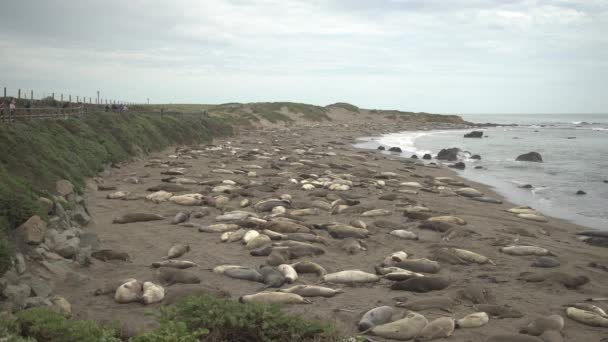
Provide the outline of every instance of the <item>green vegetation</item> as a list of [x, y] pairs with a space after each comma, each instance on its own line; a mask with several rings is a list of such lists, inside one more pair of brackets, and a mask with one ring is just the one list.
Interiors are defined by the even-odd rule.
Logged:
[[46, 308], [34, 308], [19, 312], [14, 316], [4, 313], [0, 314], [0, 340], [12, 342], [34, 342], [38, 341], [53, 342], [118, 342], [120, 341], [115, 330], [107, 327], [103, 327], [92, 321], [82, 320], [71, 320], [58, 313]]
[[230, 134], [232, 130], [229, 124], [207, 116], [178, 118], [169, 115], [143, 114], [92, 113], [81, 119], [51, 120], [36, 120], [17, 122], [10, 125], [0, 125], [0, 207], [0, 274], [4, 273], [9, 264], [7, 239], [3, 236], [35, 214], [45, 217], [36, 199], [46, 191], [53, 192], [57, 179], [68, 179], [74, 184], [77, 191], [81, 192], [84, 187], [85, 178], [92, 176], [103, 170], [105, 166], [126, 160], [130, 157], [159, 150], [173, 144], [181, 144], [209, 142], [213, 136]]
[[138, 337], [134, 342], [187, 341], [196, 341], [200, 338], [205, 341], [334, 341], [340, 340], [332, 326], [318, 322], [306, 320], [299, 316], [287, 314], [276, 305], [256, 304], [244, 304], [229, 300], [217, 298], [210, 296], [189, 297], [175, 305], [161, 308], [157, 318], [161, 326], [158, 330]]
[[339, 102], [326, 106], [326, 108], [328, 108], [335, 107], [344, 109], [351, 112], [360, 112], [360, 108], [354, 105], [347, 103]]
[[[189, 297], [174, 305], [162, 307], [155, 315], [161, 326], [155, 330], [134, 338], [132, 342], [166, 342], [231, 341], [341, 341], [331, 325], [314, 321], [310, 321], [298, 316], [285, 313], [276, 305], [239, 303], [235, 301], [208, 296]], [[99, 325], [93, 321], [69, 319], [47, 308], [34, 308], [19, 312], [14, 316], [4, 313], [0, 315], [0, 341], [13, 341], [17, 342], [32, 341], [59, 342], [101, 341], [110, 342], [120, 341], [116, 329]]]

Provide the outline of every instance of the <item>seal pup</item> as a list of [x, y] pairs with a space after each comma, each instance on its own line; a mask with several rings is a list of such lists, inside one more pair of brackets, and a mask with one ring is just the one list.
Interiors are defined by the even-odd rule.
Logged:
[[244, 303], [254, 303], [277, 304], [312, 304], [311, 301], [299, 295], [294, 293], [278, 292], [260, 292], [255, 294], [242, 296], [239, 298], [239, 302]]
[[475, 328], [480, 327], [488, 323], [489, 317], [487, 313], [483, 312], [477, 312], [468, 315], [460, 319], [456, 319], [456, 328]]
[[182, 256], [189, 251], [190, 251], [190, 246], [186, 244], [176, 244], [172, 246], [169, 249], [166, 256], [161, 259], [163, 260], [172, 259], [177, 258]]
[[533, 261], [532, 266], [534, 267], [547, 268], [551, 268], [560, 266], [560, 261], [556, 258], [549, 256], [540, 256]]
[[441, 233], [444, 233], [448, 231], [454, 227], [454, 226], [449, 223], [445, 222], [437, 221], [423, 221], [422, 223], [418, 225], [419, 230], [420, 229], [429, 230]]
[[531, 255], [538, 256], [544, 256], [553, 255], [548, 249], [536, 246], [526, 245], [517, 245], [513, 246], [510, 246], [499, 248], [499, 251], [506, 254], [517, 256], [527, 256]]
[[417, 336], [428, 323], [427, 319], [423, 316], [414, 312], [410, 312], [402, 319], [392, 322], [375, 326], [368, 331], [372, 334], [383, 338], [401, 340], [407, 340], [412, 339]]
[[594, 312], [598, 314], [603, 317], [608, 318], [608, 314], [601, 308], [597, 306], [590, 303], [571, 303], [573, 304], [568, 304], [563, 306], [570, 307], [574, 307], [578, 309]]
[[299, 295], [303, 297], [324, 297], [328, 298], [344, 292], [343, 290], [339, 289], [334, 289], [326, 287], [310, 285], [298, 285], [285, 289], [280, 289], [277, 291], [281, 292], [294, 293]]
[[168, 286], [178, 283], [189, 284], [197, 284], [201, 282], [201, 280], [196, 274], [180, 269], [164, 267], [157, 268], [157, 276], [160, 281], [164, 284]]
[[367, 311], [363, 315], [358, 324], [359, 331], [363, 331], [368, 330], [378, 325], [386, 324], [391, 321], [393, 316], [396, 314], [396, 310], [389, 306], [380, 306]]
[[561, 331], [564, 326], [564, 318], [560, 315], [549, 315], [551, 316], [540, 317], [532, 321], [520, 330], [520, 333], [536, 336], [543, 334], [546, 330], [552, 330]]
[[459, 299], [465, 299], [470, 301], [475, 304], [486, 304], [491, 301], [490, 295], [490, 291], [480, 285], [476, 284], [470, 284], [462, 289], [458, 290], [457, 295]]
[[474, 263], [481, 264], [485, 264], [496, 265], [493, 261], [485, 256], [474, 252], [462, 249], [454, 248], [448, 248], [444, 247], [436, 250], [434, 255], [436, 260], [443, 261], [452, 264], [459, 264], [466, 265]]
[[400, 290], [416, 292], [423, 293], [425, 292], [441, 290], [447, 288], [452, 282], [449, 278], [441, 276], [427, 276], [423, 277], [414, 277], [404, 281], [400, 281], [393, 284], [389, 287], [393, 290]]
[[441, 317], [428, 323], [417, 336], [415, 340], [426, 341], [442, 338], [446, 338], [452, 335], [454, 331], [455, 327], [455, 320], [450, 317]]

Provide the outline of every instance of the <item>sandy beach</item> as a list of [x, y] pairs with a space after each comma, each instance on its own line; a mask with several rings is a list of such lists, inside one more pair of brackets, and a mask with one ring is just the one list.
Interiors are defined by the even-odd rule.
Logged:
[[[453, 308], [437, 308], [418, 311], [430, 321], [439, 317], [461, 318], [476, 311], [475, 305], [486, 303], [507, 306], [521, 313], [519, 318], [491, 318], [487, 324], [477, 328], [457, 329], [447, 341], [484, 341], [493, 334], [516, 333], [529, 322], [541, 316], [560, 314], [565, 318], [564, 341], [599, 341], [608, 334], [605, 328], [587, 326], [566, 318], [564, 305], [606, 296], [608, 292], [608, 271], [588, 266], [589, 262], [608, 263], [608, 249], [579, 242], [575, 234], [585, 228], [552, 217], [545, 223], [522, 219], [505, 211], [517, 205], [512, 203], [484, 203], [440, 190], [473, 187], [489, 197], [500, 199], [490, 188], [461, 179], [450, 169], [425, 165], [421, 160], [402, 159], [388, 152], [352, 148], [356, 138], [405, 129], [436, 128], [434, 124], [396, 125], [388, 121], [370, 124], [367, 120], [351, 120], [336, 116], [332, 124], [283, 126], [269, 125], [252, 129], [241, 129], [238, 136], [214, 141], [213, 146], [190, 146], [178, 153], [172, 149], [113, 168], [90, 183], [85, 199], [94, 222], [84, 229], [99, 235], [99, 249], [115, 249], [129, 254], [130, 262], [94, 260], [89, 268], [73, 267], [88, 279], [76, 282], [56, 280], [56, 292], [70, 300], [74, 317], [120, 322], [127, 334], [156, 327], [153, 319], [144, 315], [163, 303], [144, 307], [140, 303], [116, 304], [111, 295], [93, 296], [94, 290], [107, 282], [130, 278], [155, 281], [157, 271], [149, 266], [163, 257], [171, 246], [178, 243], [190, 245], [191, 250], [179, 259], [197, 262], [198, 267], [187, 269], [202, 278], [201, 286], [228, 291], [234, 299], [260, 290], [261, 283], [235, 279], [209, 271], [217, 265], [230, 264], [255, 268], [266, 263], [267, 256], [252, 256], [241, 242], [220, 242], [220, 233], [202, 233], [195, 228], [169, 224], [178, 212], [201, 209], [168, 202], [155, 204], [141, 198], [151, 193], [146, 189], [162, 183], [164, 168], [149, 161], [155, 159], [180, 163], [186, 170], [184, 177], [204, 183], [196, 185], [183, 184], [188, 193], [199, 193], [209, 198], [219, 196], [211, 190], [224, 180], [234, 180], [238, 189], [227, 195], [229, 202], [220, 206], [206, 205], [210, 214], [201, 218], [191, 218], [189, 222], [205, 226], [216, 223], [215, 218], [225, 212], [240, 210], [254, 212], [253, 205], [261, 200], [288, 194], [293, 198], [287, 211], [310, 208], [314, 199], [330, 203], [345, 194], [359, 202], [341, 214], [320, 209], [316, 215], [296, 217], [307, 225], [320, 225], [331, 222], [349, 223], [354, 220], [363, 220], [372, 234], [361, 242], [367, 248], [351, 255], [341, 248], [343, 240], [332, 238], [325, 229], [313, 229], [314, 234], [327, 238], [327, 245], [317, 244], [326, 253], [291, 261], [310, 260], [323, 266], [329, 273], [355, 269], [371, 273], [391, 253], [404, 250], [410, 259], [420, 258], [437, 259], [442, 269], [435, 276], [449, 277], [450, 283], [446, 289], [424, 293], [390, 290], [393, 281], [385, 279], [364, 285], [320, 284], [345, 291], [331, 298], [313, 297], [310, 305], [285, 305], [286, 310], [311, 318], [334, 323], [345, 336], [358, 336], [357, 324], [363, 313], [375, 307], [434, 297], [449, 297], [455, 300]], [[430, 209], [429, 216], [456, 216], [465, 220], [467, 225], [454, 225], [448, 234], [418, 228], [422, 221], [404, 216], [404, 209], [419, 206]], [[547, 248], [559, 261], [561, 266], [550, 268], [531, 267], [537, 256], [514, 256], [499, 252], [499, 247], [526, 244]], [[295, 182], [329, 173], [347, 176], [352, 185], [348, 191], [332, 191], [320, 188], [308, 192]], [[557, 272], [589, 278], [589, 282], [575, 289], [569, 289], [557, 281], [527, 282], [519, 278], [522, 271], [548, 275]], [[494, 264], [451, 264], [437, 255], [440, 248], [457, 248], [472, 251], [491, 259]], [[161, 214], [166, 220], [113, 225], [115, 217], [134, 212]], [[130, 192], [136, 200], [107, 199], [108, 191], [94, 190], [98, 184], [115, 185], [117, 190]], [[433, 189], [434, 177], [451, 177], [453, 185], [431, 191], [400, 185], [406, 182], [418, 182], [426, 189]], [[418, 235], [418, 240], [400, 239], [388, 233], [395, 229], [406, 229]], [[387, 216], [362, 217], [358, 208], [388, 210]], [[313, 274], [302, 274], [295, 284], [319, 284], [319, 278]], [[246, 171], [232, 174], [214, 173], [217, 169]], [[185, 285], [176, 284], [165, 288], [168, 294]], [[239, 204], [245, 197], [251, 201], [251, 205], [240, 209]], [[136, 177], [140, 183], [124, 182], [127, 177]], [[480, 298], [464, 295], [468, 291], [481, 294]], [[256, 212], [260, 218], [267, 216], [270, 212]], [[252, 170], [257, 176], [247, 175]], [[395, 308], [404, 313], [407, 309]]]

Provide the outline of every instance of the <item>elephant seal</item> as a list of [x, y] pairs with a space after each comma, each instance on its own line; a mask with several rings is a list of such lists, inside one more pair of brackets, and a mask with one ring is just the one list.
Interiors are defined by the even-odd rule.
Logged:
[[332, 237], [338, 239], [343, 239], [351, 237], [352, 238], [363, 239], [368, 237], [372, 233], [366, 229], [358, 228], [349, 225], [343, 224], [334, 224], [327, 227], [327, 230]]
[[160, 220], [164, 220], [164, 217], [156, 214], [142, 213], [129, 213], [118, 217], [113, 220], [113, 223], [118, 224], [124, 224], [138, 222], [146, 222]]
[[283, 234], [294, 233], [309, 233], [311, 232], [310, 228], [300, 224], [293, 222], [285, 220], [276, 220], [270, 221], [262, 224], [260, 228], [271, 230], [275, 232]]
[[233, 268], [229, 268], [224, 271], [223, 274], [232, 278], [252, 281], [259, 282], [263, 282], [263, 276], [256, 270], [246, 267], [235, 267]]
[[250, 255], [253, 256], [269, 256], [271, 253], [275, 248], [274, 246], [270, 245], [266, 245], [264, 246], [250, 251]]
[[328, 244], [328, 240], [323, 237], [316, 235], [308, 233], [289, 233], [284, 235], [281, 239], [286, 240], [290, 240], [302, 242], [315, 242], [320, 243], [326, 245]]
[[309, 273], [314, 273], [321, 277], [327, 274], [327, 271], [320, 265], [316, 263], [309, 261], [301, 261], [290, 265], [296, 270], [296, 272], [300, 274]]
[[424, 277], [414, 277], [404, 281], [397, 282], [391, 285], [391, 290], [402, 290], [422, 293], [432, 291], [441, 290], [447, 287], [451, 284], [451, 280], [449, 278], [441, 276], [426, 276]]
[[446, 338], [452, 335], [454, 331], [455, 327], [455, 320], [450, 317], [441, 317], [430, 322], [423, 328], [416, 338], [416, 340], [427, 341], [442, 338]]
[[178, 212], [180, 213], [176, 214], [174, 218], [172, 219], [171, 224], [175, 225], [181, 223], [185, 222], [188, 220], [189, 220], [191, 213], [189, 212]]
[[189, 268], [197, 266], [197, 264], [193, 262], [185, 260], [178, 260], [173, 259], [169, 260], [165, 260], [157, 262], [154, 262], [150, 265], [155, 268], [164, 267], [170, 267], [174, 268], [183, 269]]
[[116, 289], [114, 298], [117, 303], [122, 304], [141, 301], [141, 299], [143, 288], [142, 283], [134, 279], [128, 279]]
[[262, 280], [265, 285], [262, 289], [265, 289], [271, 287], [278, 288], [282, 286], [282, 285], [286, 283], [286, 279], [282, 272], [275, 268], [270, 266], [262, 266], [259, 268], [259, 272], [262, 276]]
[[381, 306], [370, 310], [364, 313], [358, 324], [359, 331], [364, 331], [372, 328], [378, 325], [386, 324], [391, 321], [392, 317], [396, 314], [396, 310], [389, 306]]
[[392, 322], [373, 327], [370, 331], [372, 334], [383, 338], [401, 340], [407, 340], [412, 339], [417, 336], [428, 323], [427, 319], [423, 316], [414, 312], [409, 312], [405, 318]]
[[183, 299], [188, 297], [209, 295], [220, 298], [229, 298], [231, 294], [226, 291], [213, 287], [209, 287], [208, 285], [196, 284], [184, 284], [177, 286], [172, 286], [171, 288], [167, 289], [165, 297], [163, 301], [163, 305], [170, 305], [182, 300]]
[[457, 319], [455, 323], [457, 328], [475, 328], [480, 327], [488, 323], [489, 317], [487, 313], [483, 312], [477, 312], [468, 315], [460, 319]]
[[496, 265], [493, 261], [485, 256], [474, 252], [462, 249], [454, 248], [449, 248], [446, 247], [437, 249], [434, 255], [436, 260], [446, 262], [452, 264], [468, 265], [473, 263], [482, 264], [487, 264]]
[[520, 318], [524, 316], [522, 312], [514, 308], [507, 306], [488, 304], [478, 304], [474, 306], [476, 310], [486, 312], [489, 316], [499, 318]]
[[345, 239], [344, 239], [340, 247], [348, 254], [354, 255], [361, 251], [365, 251], [368, 249], [364, 247], [363, 247], [360, 241], [354, 238], [350, 237]]
[[589, 282], [590, 280], [587, 276], [581, 275], [575, 276], [567, 273], [559, 272], [547, 273], [542, 273], [538, 274], [529, 272], [522, 272], [518, 278], [527, 282], [542, 282], [547, 280], [559, 283], [563, 285], [569, 289], [575, 289]]
[[128, 253], [110, 249], [102, 249], [104, 250], [99, 250], [91, 253], [91, 256], [96, 259], [103, 261], [115, 260], [128, 261], [130, 260], [130, 257]]
[[540, 256], [533, 261], [532, 266], [534, 267], [547, 268], [551, 268], [560, 266], [560, 262], [557, 258], [549, 256]]
[[439, 297], [432, 297], [424, 298], [416, 300], [403, 302], [397, 302], [394, 306], [405, 308], [414, 311], [420, 311], [434, 309], [439, 309], [448, 312], [452, 312], [452, 310], [458, 303], [458, 302], [446, 296]]
[[311, 304], [311, 301], [301, 296], [294, 293], [278, 292], [260, 292], [255, 294], [250, 295], [246, 295], [239, 298], [239, 302], [244, 303], [255, 303], [278, 304]]
[[327, 274], [322, 277], [322, 281], [326, 282], [335, 283], [351, 284], [360, 283], [365, 283], [376, 282], [380, 280], [380, 279], [377, 275], [361, 271], [362, 270], [346, 270], [343, 271]]
[[440, 269], [440, 266], [438, 262], [427, 259], [421, 258], [423, 259], [406, 259], [399, 262], [394, 263], [393, 266], [401, 268], [407, 270], [415, 272], [426, 273], [438, 273]]
[[567, 307], [573, 307], [578, 309], [583, 310], [594, 312], [605, 318], [608, 318], [608, 314], [601, 308], [597, 306], [590, 303], [574, 303], [565, 305]]
[[542, 317], [535, 319], [520, 330], [520, 333], [528, 334], [529, 335], [538, 336], [548, 330], [552, 330], [561, 331], [564, 326], [564, 318], [560, 315], [549, 315], [551, 316]]
[[458, 298], [468, 300], [475, 304], [487, 304], [490, 300], [490, 292], [485, 288], [477, 284], [471, 284], [460, 290], [457, 293]]
[[285, 278], [286, 283], [290, 284], [294, 282], [298, 279], [298, 275], [294, 268], [290, 265], [286, 264], [282, 264], [277, 267], [277, 270], [281, 272]]
[[151, 282], [143, 282], [143, 291], [142, 300], [145, 305], [161, 302], [165, 296], [165, 291], [163, 287], [155, 284]]
[[418, 225], [419, 230], [420, 229], [429, 230], [437, 232], [444, 233], [448, 231], [454, 227], [454, 226], [446, 222], [436, 221], [425, 221]]
[[293, 293], [297, 294], [303, 297], [325, 297], [327, 298], [335, 296], [337, 294], [344, 293], [344, 291], [340, 289], [334, 289], [326, 287], [310, 285], [297, 285], [290, 288], [277, 290], [281, 292]]
[[166, 256], [161, 259], [165, 260], [170, 259], [177, 258], [182, 256], [189, 251], [190, 251], [190, 246], [185, 244], [178, 244], [171, 246]]
[[586, 325], [598, 327], [604, 327], [608, 328], [608, 318], [603, 317], [599, 314], [595, 312], [578, 309], [574, 307], [568, 307], [566, 310], [567, 317], [573, 320]]
[[164, 284], [168, 286], [178, 283], [189, 284], [197, 284], [201, 282], [201, 280], [198, 276], [191, 272], [180, 269], [164, 267], [160, 267], [157, 271], [157, 276], [160, 281]]
[[325, 254], [325, 249], [312, 245], [304, 243], [297, 243], [289, 246], [287, 250], [289, 254], [290, 259], [294, 259], [309, 256], [316, 256]]
[[273, 248], [267, 258], [266, 263], [271, 266], [278, 266], [282, 264], [286, 264], [291, 258], [288, 247], [284, 247], [280, 248]]

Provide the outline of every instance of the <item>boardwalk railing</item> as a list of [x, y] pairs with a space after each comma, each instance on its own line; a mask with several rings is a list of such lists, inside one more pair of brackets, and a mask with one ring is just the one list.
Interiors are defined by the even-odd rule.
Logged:
[[66, 119], [75, 117], [79, 118], [85, 115], [88, 111], [86, 107], [80, 106], [81, 107], [59, 108], [17, 108], [12, 111], [8, 108], [3, 108], [0, 114], [0, 122], [11, 123], [17, 120], [25, 120], [56, 119]]

